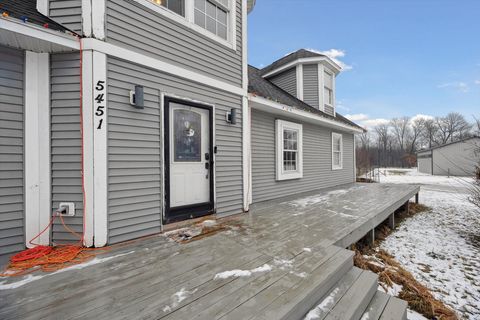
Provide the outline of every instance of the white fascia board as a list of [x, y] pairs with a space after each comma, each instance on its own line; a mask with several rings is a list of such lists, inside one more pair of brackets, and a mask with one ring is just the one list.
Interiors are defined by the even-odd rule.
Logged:
[[93, 116], [93, 157], [94, 179], [94, 206], [93, 210], [94, 216], [94, 247], [101, 247], [107, 245], [108, 229], [108, 208], [107, 204], [108, 192], [107, 176], [108, 172], [107, 158], [107, 118], [108, 111], [107, 98], [107, 58], [105, 54], [93, 51], [93, 76], [92, 101], [94, 113]]
[[93, 53], [89, 50], [84, 50], [82, 53], [82, 73], [83, 71], [82, 97], [83, 147], [83, 173], [85, 196], [85, 200], [83, 212], [85, 221], [84, 232], [84, 245], [91, 248], [94, 244], [94, 186], [94, 145], [93, 128], [94, 124], [93, 95]]
[[[50, 138], [50, 120], [49, 55], [45, 53], [37, 53], [26, 51], [25, 60], [25, 221], [26, 247], [34, 247], [29, 242], [49, 225], [52, 211], [51, 204]], [[47, 230], [35, 240], [34, 244], [49, 245], [50, 237], [50, 230]]]
[[92, 35], [92, 0], [82, 0], [82, 28], [83, 36], [87, 37], [91, 37]]
[[331, 67], [333, 71], [337, 74], [342, 70], [340, 66], [334, 62], [331, 58], [324, 56], [326, 57], [321, 57], [301, 58], [293, 61], [287, 64], [283, 65], [278, 68], [271, 71], [262, 76], [263, 78], [267, 78], [282, 72], [298, 65], [312, 63], [310, 64], [315, 64], [319, 63], [326, 64]]
[[88, 38], [83, 40], [84, 50], [91, 50], [101, 52], [111, 56], [119, 58], [130, 62], [136, 64], [142, 65], [146, 67], [151, 68], [202, 84], [218, 89], [238, 95], [243, 96], [247, 96], [247, 90], [242, 87], [236, 86], [190, 70], [145, 55], [131, 50], [127, 49], [102, 41], [90, 38]]
[[79, 50], [79, 43], [77, 37], [67, 34], [45, 28], [31, 24], [27, 24], [11, 18], [2, 18], [0, 21], [0, 30], [6, 30], [27, 36], [50, 42], [68, 48], [72, 49]]
[[286, 105], [273, 101], [267, 99], [262, 97], [249, 94], [248, 100], [249, 99], [251, 108], [271, 113], [280, 115], [294, 119], [319, 125], [338, 130], [345, 132], [354, 133], [362, 133], [363, 130], [341, 123], [337, 121], [322, 117], [312, 113], [294, 108], [290, 106]]
[[91, 12], [92, 12], [91, 16], [92, 36], [99, 40], [105, 40], [105, 24], [106, 4], [106, 0], [93, 0], [91, 6]]

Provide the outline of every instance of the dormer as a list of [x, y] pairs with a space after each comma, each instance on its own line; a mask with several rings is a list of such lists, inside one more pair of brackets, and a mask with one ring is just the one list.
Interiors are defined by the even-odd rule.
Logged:
[[335, 103], [335, 79], [342, 69], [337, 63], [327, 56], [322, 54], [303, 49], [301, 49], [276, 61], [262, 70], [262, 76], [289, 93], [308, 104], [332, 116], [336, 116]]

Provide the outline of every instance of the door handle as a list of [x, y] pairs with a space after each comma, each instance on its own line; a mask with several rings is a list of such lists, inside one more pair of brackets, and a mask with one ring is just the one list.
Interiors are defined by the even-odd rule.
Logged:
[[211, 163], [207, 162], [205, 164], [205, 169], [208, 170], [210, 169], [210, 164]]

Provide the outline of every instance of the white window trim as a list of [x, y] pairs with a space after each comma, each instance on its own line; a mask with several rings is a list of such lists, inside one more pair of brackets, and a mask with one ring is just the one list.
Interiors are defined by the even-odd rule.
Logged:
[[[276, 120], [276, 129], [275, 133], [276, 137], [276, 180], [280, 181], [283, 180], [298, 179], [303, 177], [303, 126], [300, 124], [282, 120]], [[297, 170], [289, 172], [284, 172], [283, 167], [283, 129], [289, 129], [298, 131], [298, 159]]]
[[[194, 21], [194, 0], [185, 0], [185, 17], [175, 13], [167, 8], [156, 4], [148, 0], [133, 0], [136, 2], [180, 24], [192, 29], [196, 32], [217, 42], [233, 50], [236, 50], [236, 0], [230, 0], [229, 2], [228, 21], [227, 40], [220, 37], [195, 24]], [[218, 5], [222, 7], [224, 6]]]
[[[343, 169], [343, 135], [339, 133], [332, 132], [331, 146], [332, 162], [332, 170], [339, 170]], [[334, 160], [334, 138], [338, 137], [336, 138], [340, 137], [340, 165], [335, 165]]]
[[334, 117], [336, 115], [335, 100], [335, 73], [330, 70], [331, 69], [325, 68], [323, 69], [322, 78], [322, 85], [320, 88], [322, 92], [323, 93], [325, 92], [325, 79], [324, 81], [325, 74], [323, 73], [328, 73], [332, 78], [332, 89], [331, 87], [332, 93], [332, 103], [330, 104], [326, 102], [328, 98], [323, 94], [323, 110], [325, 113], [325, 106], [329, 106], [333, 109], [333, 113]]

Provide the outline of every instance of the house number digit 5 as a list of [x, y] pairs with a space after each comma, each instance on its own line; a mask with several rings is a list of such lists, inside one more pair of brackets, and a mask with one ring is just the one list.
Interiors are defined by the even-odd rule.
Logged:
[[105, 86], [105, 81], [101, 80], [100, 80], [96, 83], [95, 90], [95, 107], [96, 105], [95, 112], [95, 116], [97, 117], [98, 121], [97, 129], [102, 129], [103, 122], [105, 113], [105, 105], [103, 105], [105, 100], [105, 92], [104, 94]]

